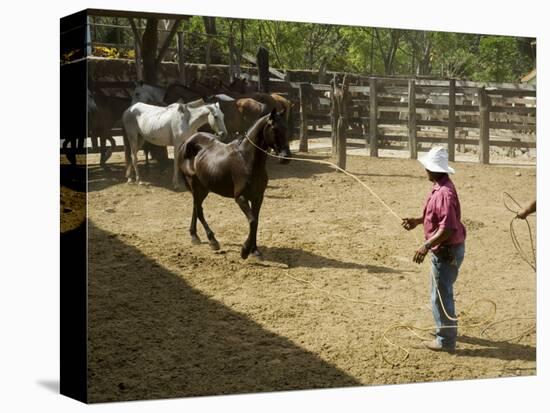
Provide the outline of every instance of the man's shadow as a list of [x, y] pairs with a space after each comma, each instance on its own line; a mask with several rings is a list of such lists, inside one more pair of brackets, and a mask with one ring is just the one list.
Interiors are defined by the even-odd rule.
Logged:
[[528, 345], [488, 339], [462, 335], [457, 337], [457, 342], [481, 346], [484, 348], [466, 349], [457, 348], [456, 355], [460, 356], [477, 357], [494, 358], [502, 360], [513, 360], [536, 361], [536, 347]]

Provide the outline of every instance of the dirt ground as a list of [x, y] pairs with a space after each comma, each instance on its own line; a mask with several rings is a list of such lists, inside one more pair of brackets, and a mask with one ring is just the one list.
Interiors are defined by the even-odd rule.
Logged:
[[[199, 224], [203, 245], [191, 245], [188, 229], [192, 210], [190, 193], [170, 190], [171, 168], [161, 175], [154, 167], [145, 178], [150, 185], [129, 185], [124, 182], [122, 156], [116, 153], [110, 161], [111, 172], [102, 171], [92, 156], [88, 179], [89, 253], [89, 396], [91, 402], [337, 387], [531, 375], [536, 374], [536, 336], [533, 332], [516, 341], [504, 342], [534, 326], [536, 275], [515, 251], [508, 231], [512, 214], [503, 206], [502, 193], [506, 190], [524, 205], [536, 196], [535, 167], [482, 165], [462, 162], [453, 165], [458, 173], [453, 177], [462, 205], [463, 219], [468, 231], [465, 260], [455, 287], [457, 312], [465, 312], [455, 354], [436, 353], [414, 347], [421, 341], [403, 329], [391, 332], [387, 339], [410, 352], [407, 359], [392, 366], [375, 350], [384, 330], [395, 324], [431, 327], [433, 322], [429, 301], [429, 264], [415, 265], [411, 259], [422, 235], [419, 228], [411, 234], [402, 229], [398, 220], [356, 182], [326, 166], [295, 161], [285, 166], [269, 160], [270, 182], [260, 216], [258, 244], [265, 257], [262, 262], [240, 259], [239, 252], [249, 227], [235, 201], [211, 194], [204, 203], [205, 215], [223, 248], [213, 253]], [[368, 184], [399, 216], [418, 216], [430, 185], [420, 164], [414, 160], [349, 156], [347, 169]], [[484, 330], [485, 326], [470, 326], [490, 314], [490, 305], [481, 299], [494, 300], [498, 309], [493, 321], [505, 320]], [[383, 354], [395, 362], [406, 354], [383, 341]], [[528, 232], [523, 221], [516, 227], [522, 246], [529, 250]], [[304, 154], [311, 159], [329, 159], [326, 155]], [[71, 190], [63, 188], [66, 198], [71, 199]], [[533, 229], [537, 218], [530, 218]]]

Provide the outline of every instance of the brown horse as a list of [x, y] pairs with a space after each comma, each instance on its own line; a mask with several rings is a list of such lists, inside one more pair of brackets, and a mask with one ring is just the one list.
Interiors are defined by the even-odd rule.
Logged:
[[262, 258], [256, 243], [259, 214], [268, 180], [266, 166], [267, 150], [271, 148], [282, 157], [281, 163], [289, 163], [291, 154], [288, 145], [284, 115], [273, 110], [270, 114], [263, 116], [251, 127], [243, 139], [226, 144], [220, 142], [211, 134], [199, 132], [194, 135], [182, 145], [177, 155], [179, 171], [193, 196], [193, 212], [190, 229], [192, 244], [200, 244], [196, 226], [198, 217], [205, 229], [211, 248], [217, 251], [220, 247], [203, 214], [202, 203], [210, 191], [225, 197], [233, 198], [245, 215], [249, 223], [249, 234], [241, 250], [241, 256], [244, 260], [251, 254], [258, 258]]

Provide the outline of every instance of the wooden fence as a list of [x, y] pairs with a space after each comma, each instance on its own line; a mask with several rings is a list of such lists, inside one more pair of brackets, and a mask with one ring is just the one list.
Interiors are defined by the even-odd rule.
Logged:
[[[300, 119], [299, 129], [301, 150], [307, 150], [307, 138], [332, 136], [332, 148], [341, 163], [345, 165], [345, 154], [339, 154], [348, 146], [337, 142], [347, 142], [347, 138], [364, 139], [364, 146], [369, 149], [370, 156], [378, 156], [380, 149], [388, 148], [408, 151], [410, 158], [417, 158], [418, 151], [428, 149], [422, 144], [443, 144], [448, 146], [450, 160], [455, 161], [455, 147], [463, 148], [465, 144], [477, 146], [480, 163], [489, 163], [489, 147], [522, 148], [536, 148], [536, 87], [532, 85], [509, 83], [484, 83], [456, 80], [437, 80], [372, 77], [360, 84], [349, 84], [345, 76], [341, 84], [312, 84], [280, 82], [271, 82], [273, 92], [282, 92], [296, 102], [296, 118]], [[337, 127], [340, 117], [342, 128]]]
[[[459, 80], [409, 79], [401, 77], [367, 77], [334, 73], [328, 73], [334, 80], [329, 84], [288, 81], [292, 78], [292, 72], [285, 73], [270, 69], [269, 91], [282, 94], [294, 103], [295, 135], [300, 138], [300, 151], [307, 151], [309, 138], [332, 137], [332, 153], [339, 157], [341, 165], [345, 164], [345, 148], [361, 146], [369, 151], [370, 156], [378, 156], [381, 149], [406, 150], [411, 158], [416, 158], [419, 151], [427, 150], [430, 145], [437, 144], [447, 145], [451, 162], [455, 160], [455, 149], [464, 149], [465, 145], [477, 147], [480, 163], [489, 163], [490, 147], [527, 149], [536, 147], [536, 86], [514, 83], [483, 83]], [[98, 80], [93, 83], [104, 91], [111, 89], [124, 89], [129, 94], [134, 83], [128, 80]], [[173, 77], [175, 82], [183, 64], [174, 64], [174, 70], [167, 72], [166, 81]], [[252, 83], [258, 82], [257, 71], [252, 68], [245, 68]], [[231, 71], [230, 66], [216, 65], [219, 73]], [[200, 70], [193, 66], [205, 66], [186, 63], [187, 71]], [[341, 117], [341, 129], [337, 124]]]

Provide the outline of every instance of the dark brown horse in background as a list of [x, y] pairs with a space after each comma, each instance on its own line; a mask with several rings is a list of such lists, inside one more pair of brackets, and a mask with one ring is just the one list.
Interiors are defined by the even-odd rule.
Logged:
[[[101, 167], [106, 168], [106, 163], [116, 145], [114, 140], [111, 135], [111, 129], [119, 125], [124, 111], [130, 106], [131, 100], [128, 98], [106, 95], [102, 93], [93, 93], [92, 96], [95, 104], [95, 108], [89, 111], [89, 131], [92, 142], [92, 146], [95, 150], [99, 145], [100, 151], [100, 163]], [[159, 163], [161, 169], [165, 167], [168, 160], [166, 152], [162, 150], [163, 148], [147, 143], [143, 148], [148, 166], [149, 154]], [[110, 148], [105, 147], [107, 139], [110, 144]], [[97, 137], [100, 141], [100, 144], [97, 143]]]
[[242, 140], [224, 144], [217, 140], [215, 136], [199, 131], [183, 144], [178, 153], [178, 166], [186, 185], [193, 195], [193, 212], [190, 229], [192, 244], [201, 244], [196, 227], [198, 218], [205, 229], [211, 248], [218, 251], [220, 246], [204, 217], [202, 204], [209, 192], [234, 199], [245, 215], [249, 223], [249, 234], [241, 250], [241, 258], [246, 259], [250, 254], [261, 259], [261, 254], [257, 247], [257, 233], [260, 211], [268, 181], [266, 166], [267, 150], [271, 149], [284, 158], [280, 162], [288, 164], [291, 155], [288, 144], [284, 114], [274, 111], [264, 116], [253, 125]]

